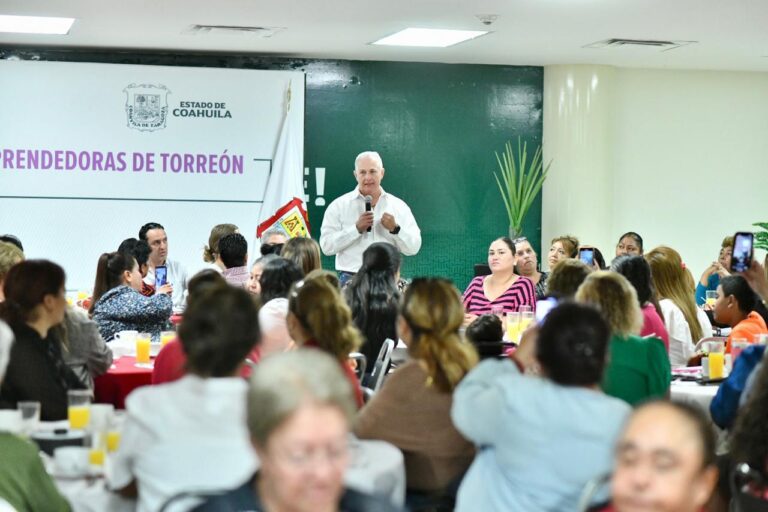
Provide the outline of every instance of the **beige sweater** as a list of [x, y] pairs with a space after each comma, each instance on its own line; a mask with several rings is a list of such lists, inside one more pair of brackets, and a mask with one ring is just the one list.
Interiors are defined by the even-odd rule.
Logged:
[[419, 491], [435, 491], [443, 489], [468, 468], [474, 457], [474, 447], [457, 432], [450, 419], [452, 394], [440, 392], [426, 385], [427, 373], [417, 361], [410, 361], [389, 376], [382, 388], [361, 411], [356, 422], [355, 433], [360, 439], [377, 439], [389, 442], [401, 449], [404, 455], [408, 489]]

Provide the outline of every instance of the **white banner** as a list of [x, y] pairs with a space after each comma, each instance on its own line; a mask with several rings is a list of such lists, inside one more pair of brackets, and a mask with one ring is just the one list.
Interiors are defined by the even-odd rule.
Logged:
[[150, 220], [165, 225], [169, 240], [169, 258], [181, 261], [191, 273], [203, 266], [202, 252], [212, 225], [234, 222], [249, 241], [253, 239], [284, 116], [288, 86], [292, 83], [291, 128], [299, 133], [289, 150], [303, 167], [304, 74], [299, 72], [44, 62], [0, 61], [0, 233], [13, 233], [23, 241], [27, 258], [48, 258], [63, 265], [68, 275], [68, 289], [91, 289], [97, 260], [100, 253], [115, 250], [124, 238], [137, 237], [140, 226]]

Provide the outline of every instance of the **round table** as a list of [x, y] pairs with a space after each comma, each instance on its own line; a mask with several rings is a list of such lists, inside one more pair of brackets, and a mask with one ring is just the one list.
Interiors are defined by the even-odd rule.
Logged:
[[698, 406], [709, 416], [709, 408], [712, 401], [718, 390], [719, 385], [703, 385], [690, 381], [682, 381], [678, 380], [671, 383], [671, 400], [685, 402]]
[[94, 384], [95, 402], [113, 404], [116, 409], [125, 409], [125, 398], [135, 389], [142, 386], [150, 385], [152, 381], [152, 374], [153, 368], [149, 365], [141, 367], [136, 366], [135, 358], [130, 356], [122, 356], [114, 362], [108, 372], [96, 378]]

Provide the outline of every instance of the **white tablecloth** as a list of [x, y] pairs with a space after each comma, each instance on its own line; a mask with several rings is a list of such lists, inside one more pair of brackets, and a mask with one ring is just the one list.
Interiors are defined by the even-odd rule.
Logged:
[[711, 403], [716, 394], [718, 389], [718, 385], [701, 385], [695, 382], [687, 381], [673, 381], [671, 385], [671, 399], [674, 401], [686, 402], [694, 405], [702, 409], [711, 422], [712, 427], [716, 435], [716, 450], [719, 455], [728, 452], [728, 432], [721, 429], [711, 421], [711, 417], [709, 411]]
[[718, 389], [718, 385], [701, 385], [695, 382], [687, 381], [673, 381], [671, 385], [671, 396], [672, 400], [690, 403], [700, 407], [709, 417], [709, 408], [712, 400], [716, 394]]
[[[354, 439], [351, 445], [351, 462], [344, 479], [347, 486], [360, 491], [381, 496], [391, 500], [395, 504], [400, 506], [404, 505], [406, 484], [404, 462], [402, 454], [396, 447], [383, 441], [359, 440]], [[136, 508], [136, 501], [123, 498], [107, 489], [104, 478], [84, 479], [55, 479], [56, 486], [65, 498], [71, 503], [73, 512], [133, 512]]]

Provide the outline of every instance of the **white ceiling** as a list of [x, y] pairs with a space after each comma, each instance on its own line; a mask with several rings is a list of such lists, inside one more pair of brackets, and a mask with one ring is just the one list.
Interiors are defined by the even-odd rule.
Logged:
[[[0, 44], [134, 49], [202, 51], [237, 53], [248, 52], [278, 56], [375, 60], [391, 60], [522, 65], [599, 64], [632, 67], [768, 71], [768, 0], [378, 0], [140, 0], [119, 2], [115, 0], [0, 0], [0, 14], [50, 15], [78, 18], [68, 36], [37, 36], [18, 34], [0, 34]], [[477, 14], [496, 14], [500, 16], [489, 28], [493, 33], [447, 49], [424, 49], [371, 46], [367, 43], [410, 26], [433, 28], [483, 29]], [[699, 42], [664, 53], [656, 49], [590, 49], [583, 46], [607, 38], [690, 40]], [[237, 35], [190, 35], [185, 33], [193, 24], [271, 26], [286, 28], [268, 39]]]

